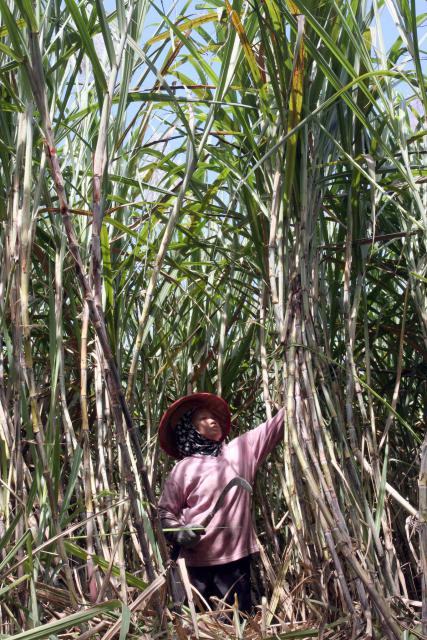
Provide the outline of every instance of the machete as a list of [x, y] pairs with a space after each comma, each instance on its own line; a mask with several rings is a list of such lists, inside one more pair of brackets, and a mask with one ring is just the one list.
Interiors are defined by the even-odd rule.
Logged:
[[[195, 525], [193, 530], [197, 531], [199, 527], [205, 529], [219, 510], [223, 505], [227, 494], [234, 486], [240, 487], [246, 491], [251, 495], [253, 493], [251, 484], [246, 480], [240, 476], [236, 476], [225, 485], [220, 494], [212, 510], [204, 519], [200, 525]], [[181, 546], [175, 542], [172, 547], [170, 555], [172, 560], [174, 561], [178, 558]], [[202, 536], [205, 534], [205, 530], [200, 535]]]
[[212, 510], [201, 523], [202, 527], [206, 528], [211, 521], [215, 515], [223, 505], [227, 494], [234, 486], [238, 486], [245, 490], [251, 495], [252, 493], [252, 487], [248, 481], [241, 477], [236, 476], [225, 485], [220, 494]]

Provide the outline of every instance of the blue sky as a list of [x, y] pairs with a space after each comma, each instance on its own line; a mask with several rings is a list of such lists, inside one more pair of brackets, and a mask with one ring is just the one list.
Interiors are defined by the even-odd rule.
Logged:
[[[188, 3], [181, 0], [175, 0], [175, 3], [168, 0], [164, 2], [161, 0], [151, 5], [156, 4], [165, 11], [169, 11], [174, 7], [170, 13], [171, 19], [175, 19], [182, 14], [183, 7], [187, 6], [185, 13], [188, 17], [193, 17], [199, 15], [207, 11], [203, 7], [204, 3], [196, 0], [192, 0]], [[385, 44], [388, 50], [398, 36], [398, 32], [391, 15], [386, 5], [381, 8], [381, 23]], [[159, 22], [159, 14], [152, 5], [148, 12], [146, 23], [144, 30], [144, 39], [148, 39], [152, 34], [155, 29], [155, 24]], [[417, 15], [427, 14], [427, 4], [425, 0], [415, 0]], [[115, 9], [115, 0], [104, 0], [104, 5], [107, 13]], [[419, 38], [425, 37], [427, 30], [427, 19], [425, 19], [422, 26], [419, 27]], [[427, 42], [424, 40], [423, 49], [427, 49]], [[342, 2], [347, 0], [339, 0]]]
[[[152, 2], [147, 14], [141, 40], [139, 44], [143, 46], [155, 32], [162, 18], [153, 6], [157, 5], [169, 14], [171, 21], [175, 22], [182, 14], [185, 7], [185, 17], [192, 18], [205, 14], [213, 10], [215, 3], [208, 0], [190, 0], [186, 2], [182, 0], [157, 0], [156, 2]], [[399, 33], [390, 11], [393, 7], [394, 0], [386, 0], [380, 12], [380, 20], [386, 52], [391, 47], [398, 37]], [[418, 29], [420, 49], [425, 51], [427, 47], [427, 18]], [[181, 72], [198, 82], [193, 66], [184, 62], [179, 68]], [[423, 0], [416, 0], [417, 15], [427, 12], [427, 3]], [[151, 72], [147, 77], [141, 89], [149, 90], [154, 84], [155, 79]], [[115, 0], [104, 0], [104, 6], [108, 13], [114, 10], [116, 5]], [[411, 92], [411, 87], [402, 81], [401, 86], [401, 92], [406, 98]], [[205, 24], [204, 28], [208, 33], [213, 31], [213, 24]], [[128, 111], [128, 118], [134, 113], [136, 106], [131, 105]], [[160, 68], [165, 54], [163, 54], [156, 64]], [[166, 79], [170, 83], [175, 79], [172, 74]], [[405, 71], [413, 65], [409, 59]], [[425, 68], [427, 64], [425, 54], [422, 59]], [[182, 49], [179, 56], [186, 55], [186, 50]], [[170, 48], [168, 44], [165, 48], [165, 53]], [[342, 3], [350, 0], [338, 0]], [[375, 42], [375, 33], [373, 33], [373, 42]], [[160, 31], [166, 31], [163, 26]], [[197, 40], [195, 32], [193, 37]], [[213, 61], [209, 63], [215, 65]]]
[[[389, 48], [394, 42], [398, 36], [398, 32], [389, 11], [385, 5], [381, 12], [381, 23], [386, 47]], [[421, 15], [423, 13], [427, 13], [427, 4], [425, 0], [417, 0], [415, 1], [417, 15]], [[425, 37], [427, 25], [427, 19], [424, 20], [424, 26], [419, 27], [419, 38], [424, 36]], [[427, 49], [427, 42], [424, 42], [424, 49]]]
[[[190, 19], [208, 12], [207, 6], [213, 7], [209, 1], [205, 3], [199, 0], [191, 0], [187, 2], [180, 0], [173, 2], [166, 0], [164, 2], [160, 1], [155, 3], [169, 13], [171, 20], [174, 21], [182, 14], [183, 9], [186, 5], [185, 15]], [[399, 33], [389, 9], [393, 7], [393, 0], [387, 0], [380, 12], [380, 19], [385, 48], [388, 51], [399, 35]], [[155, 29], [155, 25], [159, 23], [160, 17], [158, 13], [152, 6], [149, 10], [147, 15], [146, 26], [144, 30], [143, 40], [147, 40], [151, 36]], [[427, 17], [417, 31], [420, 43], [420, 49], [427, 50]], [[427, 4], [425, 0], [415, 0], [417, 15], [427, 12]], [[427, 67], [427, 59], [425, 55], [422, 62], [425, 69]], [[110, 5], [114, 4], [112, 0], [108, 0], [106, 4]], [[209, 24], [203, 27], [209, 32]], [[340, 0], [340, 2], [348, 2], [348, 0]], [[182, 69], [185, 74], [185, 66]], [[390, 3], [387, 7], [387, 1]]]

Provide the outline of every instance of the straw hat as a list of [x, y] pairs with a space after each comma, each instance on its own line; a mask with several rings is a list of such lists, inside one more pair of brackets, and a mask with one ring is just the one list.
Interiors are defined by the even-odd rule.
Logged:
[[165, 452], [172, 457], [177, 458], [181, 458], [176, 445], [173, 430], [183, 415], [189, 410], [201, 408], [207, 408], [218, 418], [222, 431], [222, 441], [229, 434], [231, 426], [231, 418], [229, 406], [224, 399], [212, 393], [201, 392], [185, 396], [177, 400], [166, 410], [161, 419], [159, 425], [159, 437], [160, 445]]

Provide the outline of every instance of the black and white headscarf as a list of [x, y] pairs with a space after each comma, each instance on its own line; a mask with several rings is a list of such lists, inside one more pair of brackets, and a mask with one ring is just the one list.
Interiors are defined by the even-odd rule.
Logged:
[[218, 456], [222, 447], [222, 442], [216, 442], [205, 437], [196, 430], [192, 423], [191, 418], [195, 411], [191, 410], [183, 415], [181, 419], [177, 424], [174, 430], [178, 452], [182, 458], [196, 454]]

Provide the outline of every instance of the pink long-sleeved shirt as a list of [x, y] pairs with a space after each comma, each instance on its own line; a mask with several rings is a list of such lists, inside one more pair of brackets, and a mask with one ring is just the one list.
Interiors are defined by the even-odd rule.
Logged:
[[[166, 480], [163, 492], [159, 502], [160, 517], [180, 526], [202, 522], [211, 511], [225, 485], [237, 475], [252, 483], [257, 469], [267, 455], [278, 443], [283, 435], [283, 410], [280, 410], [273, 418], [225, 444], [217, 457], [197, 454], [183, 459], [177, 463]], [[213, 517], [200, 541], [194, 548], [182, 549], [181, 553], [189, 566], [207, 566], [228, 563], [258, 551], [255, 532], [252, 522], [249, 493], [237, 485], [227, 493], [223, 506]]]

